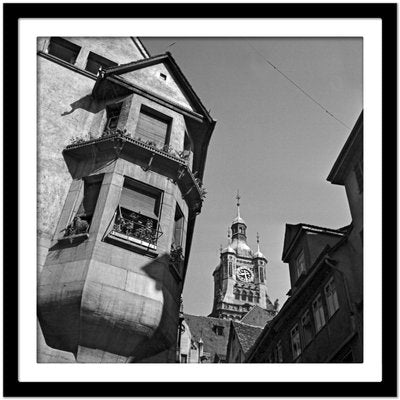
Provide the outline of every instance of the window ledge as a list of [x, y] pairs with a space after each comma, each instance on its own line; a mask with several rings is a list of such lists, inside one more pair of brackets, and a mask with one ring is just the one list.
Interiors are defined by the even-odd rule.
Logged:
[[156, 251], [156, 246], [149, 243], [120, 233], [115, 231], [112, 231], [106, 236], [105, 241], [109, 242], [113, 244], [127, 249], [133, 251], [153, 257], [157, 257], [159, 255]]
[[81, 242], [89, 238], [89, 234], [87, 233], [81, 233], [83, 234], [79, 234], [62, 237], [58, 238], [58, 242], [62, 243], [65, 242], [74, 243]]

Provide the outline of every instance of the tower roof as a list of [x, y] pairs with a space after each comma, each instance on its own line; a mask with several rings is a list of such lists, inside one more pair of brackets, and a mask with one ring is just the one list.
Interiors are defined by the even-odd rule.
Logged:
[[236, 218], [232, 221], [232, 225], [239, 223], [246, 225], [245, 221], [241, 218], [240, 213], [240, 198], [239, 191], [238, 189], [236, 198], [237, 200], [237, 214]]
[[260, 252], [259, 239], [259, 234], [257, 231], [257, 251], [254, 255], [254, 258], [261, 258], [265, 259], [265, 257], [261, 251]]

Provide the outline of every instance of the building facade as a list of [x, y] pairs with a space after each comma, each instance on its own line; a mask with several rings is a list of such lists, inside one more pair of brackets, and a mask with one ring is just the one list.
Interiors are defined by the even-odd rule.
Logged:
[[180, 299], [187, 267], [196, 216], [200, 213], [205, 191], [202, 182], [208, 145], [215, 123], [169, 52], [151, 57], [138, 38], [52, 38], [38, 39], [38, 145], [39, 149], [38, 200], [38, 265], [38, 362], [139, 362], [160, 353], [169, 352], [176, 344]]
[[282, 260], [289, 265], [291, 288], [288, 294], [289, 298], [275, 318], [264, 330], [246, 357], [246, 362], [321, 363], [325, 362], [342, 363], [363, 362], [363, 169], [363, 115], [362, 112], [327, 178], [331, 183], [341, 185], [345, 187], [352, 218], [351, 225], [338, 229], [331, 229], [304, 224], [286, 225], [285, 239]]
[[276, 314], [277, 304], [273, 305], [269, 298], [267, 291], [266, 267], [268, 262], [264, 255], [260, 252], [258, 233], [257, 237], [258, 250], [254, 253], [247, 243], [247, 226], [244, 220], [240, 215], [240, 197], [238, 193], [237, 200], [237, 216], [232, 222], [230, 230], [231, 234], [228, 231], [228, 245], [225, 249], [221, 250], [220, 257], [220, 261], [213, 273], [214, 281], [214, 295], [213, 308], [210, 316], [227, 319], [239, 320], [251, 309], [256, 305], [268, 311], [273, 315]]

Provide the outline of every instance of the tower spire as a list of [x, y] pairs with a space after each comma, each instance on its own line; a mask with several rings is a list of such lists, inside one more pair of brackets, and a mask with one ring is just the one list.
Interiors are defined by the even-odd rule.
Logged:
[[241, 199], [239, 192], [239, 188], [237, 191], [237, 197], [236, 195], [237, 203], [237, 218], [240, 219], [240, 197]]
[[259, 234], [257, 231], [257, 252], [260, 253], [259, 238]]

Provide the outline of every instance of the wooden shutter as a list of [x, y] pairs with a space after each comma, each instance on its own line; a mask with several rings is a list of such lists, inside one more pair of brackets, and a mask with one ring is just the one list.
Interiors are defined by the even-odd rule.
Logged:
[[155, 194], [146, 191], [140, 188], [135, 187], [125, 184], [122, 189], [120, 201], [120, 206], [129, 210], [134, 211], [141, 214], [151, 218], [158, 218], [159, 208], [159, 196]]
[[149, 113], [142, 110], [140, 113], [135, 136], [140, 138], [144, 142], [150, 141], [161, 147], [165, 145], [167, 137], [169, 123], [167, 121], [157, 117]]

